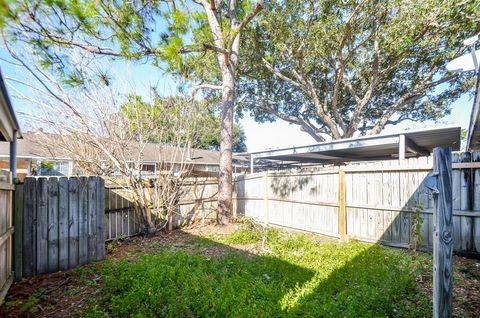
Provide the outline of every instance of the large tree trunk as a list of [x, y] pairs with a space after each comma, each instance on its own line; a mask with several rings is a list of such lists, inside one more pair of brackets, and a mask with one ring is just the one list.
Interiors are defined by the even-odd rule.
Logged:
[[223, 77], [222, 94], [222, 102], [221, 121], [220, 125], [221, 129], [220, 158], [219, 186], [218, 199], [218, 203], [217, 224], [227, 224], [232, 214], [232, 198], [233, 188], [232, 177], [233, 169], [232, 165], [233, 121], [235, 90], [235, 83], [234, 76], [231, 69], [227, 69], [222, 72]]

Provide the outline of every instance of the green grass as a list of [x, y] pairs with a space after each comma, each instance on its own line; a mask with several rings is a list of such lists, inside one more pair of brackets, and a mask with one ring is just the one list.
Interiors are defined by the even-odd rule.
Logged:
[[[245, 227], [227, 237], [217, 238], [193, 238], [188, 241], [196, 247], [190, 250], [167, 247], [156, 249], [155, 253], [141, 255], [133, 261], [105, 261], [99, 270], [103, 282], [101, 294], [103, 298], [94, 300], [86, 314], [90, 316], [137, 317], [421, 317], [430, 315], [430, 300], [417, 288], [416, 279], [420, 270], [429, 260], [422, 254], [414, 256], [411, 252], [355, 242], [344, 244], [334, 242], [320, 243], [317, 237], [294, 233], [287, 233], [276, 230], [258, 231]], [[250, 253], [232, 248], [227, 244], [251, 244], [261, 241], [265, 232], [267, 236], [265, 246]], [[215, 249], [216, 255], [207, 252]]]

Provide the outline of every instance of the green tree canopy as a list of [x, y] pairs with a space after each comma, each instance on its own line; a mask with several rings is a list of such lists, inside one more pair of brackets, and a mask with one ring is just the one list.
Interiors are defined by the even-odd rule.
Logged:
[[335, 139], [351, 137], [355, 134], [378, 134], [389, 124], [397, 124], [406, 120], [417, 121], [436, 120], [450, 113], [450, 104], [473, 85], [473, 74], [450, 74], [445, 69], [446, 63], [466, 51], [462, 41], [480, 31], [480, 1], [430, 0], [393, 0], [333, 1], [272, 0], [267, 3], [265, 12], [254, 22], [254, 26], [244, 39], [242, 67], [244, 72], [239, 84], [244, 109], [250, 110], [257, 121], [272, 121], [278, 118], [299, 126], [317, 140], [322, 141], [329, 137]]
[[[136, 124], [138, 120], [150, 120], [154, 119], [159, 125], [163, 125], [162, 120], [167, 117], [160, 115], [165, 112], [180, 112], [188, 107], [182, 106], [195, 101], [182, 97], [168, 97], [164, 98], [158, 97], [154, 98], [152, 103], [144, 102], [140, 96], [130, 96], [127, 103], [123, 105], [120, 110], [124, 116], [126, 116], [131, 124], [131, 130], [135, 133], [138, 129]], [[195, 102], [202, 111], [199, 111], [195, 119], [195, 127], [191, 143], [192, 148], [220, 151], [220, 121], [218, 113], [212, 105], [206, 105], [205, 101], [200, 102]], [[241, 125], [235, 123], [233, 133], [233, 152], [243, 152], [247, 151], [245, 142], [246, 138], [245, 133]], [[164, 142], [175, 141], [174, 135], [178, 132], [166, 130], [162, 130], [163, 136], [158, 136], [156, 131], [151, 133], [147, 132], [141, 132], [149, 134], [146, 137], [150, 142], [156, 143], [160, 141]], [[169, 123], [164, 123], [166, 127]]]

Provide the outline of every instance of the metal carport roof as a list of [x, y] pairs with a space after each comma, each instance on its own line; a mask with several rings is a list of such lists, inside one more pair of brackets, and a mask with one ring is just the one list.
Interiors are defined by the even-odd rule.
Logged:
[[250, 153], [252, 162], [257, 159], [264, 159], [304, 163], [331, 163], [351, 161], [377, 160], [392, 159], [394, 158], [401, 159], [408, 157], [424, 155], [429, 155], [435, 147], [452, 147], [452, 150], [459, 150], [460, 146], [460, 137], [461, 127], [448, 126], [446, 127], [432, 128], [416, 130], [409, 130], [401, 132], [345, 139], [319, 143], [307, 146], [270, 150]]

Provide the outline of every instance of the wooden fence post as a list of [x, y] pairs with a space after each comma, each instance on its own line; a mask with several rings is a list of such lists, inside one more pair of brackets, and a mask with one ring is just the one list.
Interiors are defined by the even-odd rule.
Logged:
[[339, 188], [338, 191], [338, 198], [339, 202], [338, 209], [339, 213], [338, 216], [338, 230], [341, 240], [343, 241], [347, 240], [347, 236], [346, 215], [346, 197], [345, 190], [346, 192], [345, 179], [345, 172], [343, 168], [339, 168], [338, 175], [339, 180], [338, 181]]
[[23, 184], [16, 184], [15, 187], [14, 213], [14, 221], [15, 225], [14, 240], [14, 277], [15, 281], [21, 280], [23, 274], [22, 273], [23, 243], [23, 231], [24, 213]]
[[436, 175], [436, 190], [434, 185], [430, 187], [434, 192], [434, 218], [433, 271], [433, 318], [446, 317], [451, 317], [452, 313], [452, 294], [453, 274], [452, 270], [453, 254], [453, 236], [452, 232], [453, 228], [452, 189], [452, 163], [451, 148], [435, 148], [433, 152], [434, 163], [433, 170], [435, 179]]

